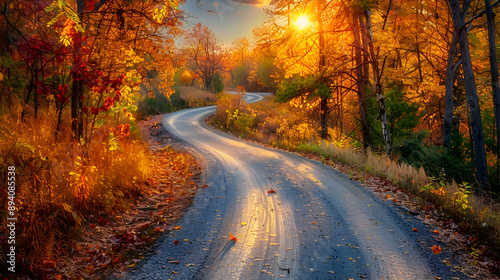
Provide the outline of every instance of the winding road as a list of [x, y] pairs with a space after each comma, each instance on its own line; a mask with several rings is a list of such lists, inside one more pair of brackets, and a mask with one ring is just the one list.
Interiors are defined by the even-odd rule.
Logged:
[[[431, 254], [430, 245], [437, 244], [429, 232], [430, 228], [398, 205], [382, 201], [365, 188], [334, 169], [317, 162], [285, 151], [273, 149], [242, 140], [215, 130], [205, 124], [204, 119], [215, 111], [215, 106], [180, 111], [167, 115], [163, 122], [166, 129], [197, 154], [205, 172], [202, 179], [209, 187], [200, 189], [196, 195], [194, 202], [180, 222], [181, 229], [170, 232], [156, 248], [156, 252], [141, 262], [137, 269], [130, 272], [125, 279], [377, 279], [467, 279], [463, 274], [444, 264], [443, 260], [447, 258], [453, 262], [453, 253], [444, 249], [440, 255]], [[260, 94], [248, 93], [244, 96], [247, 102], [255, 102], [263, 99]], [[237, 242], [230, 240], [229, 232], [237, 238]], [[420, 232], [413, 232], [412, 228], [419, 228]], [[272, 188], [276, 193], [268, 193]]]

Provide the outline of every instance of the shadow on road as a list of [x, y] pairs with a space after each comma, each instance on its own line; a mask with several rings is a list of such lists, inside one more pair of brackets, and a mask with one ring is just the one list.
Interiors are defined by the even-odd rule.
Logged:
[[220, 256], [216, 259], [222, 260], [225, 256], [231, 249], [237, 243], [233, 240], [230, 240], [224, 247], [220, 253], [219, 252]]

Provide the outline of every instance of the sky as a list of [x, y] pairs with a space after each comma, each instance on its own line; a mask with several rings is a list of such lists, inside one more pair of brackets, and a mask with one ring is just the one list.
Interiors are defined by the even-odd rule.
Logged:
[[187, 20], [189, 23], [184, 25], [184, 28], [190, 30], [196, 23], [200, 22], [214, 32], [221, 43], [229, 47], [234, 40], [239, 38], [246, 37], [251, 41], [253, 37], [252, 30], [256, 27], [260, 26], [266, 19], [263, 8], [269, 7], [266, 3], [271, 2], [268, 0], [218, 0], [213, 1], [205, 0], [186, 0], [186, 4], [180, 6], [189, 16]]

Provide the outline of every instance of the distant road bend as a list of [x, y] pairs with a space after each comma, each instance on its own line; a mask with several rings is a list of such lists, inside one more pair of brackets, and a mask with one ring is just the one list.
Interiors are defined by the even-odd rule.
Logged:
[[[167, 115], [163, 122], [168, 131], [197, 151], [204, 167], [206, 181], [209, 187], [200, 189], [193, 204], [180, 222], [182, 230], [174, 230], [158, 245], [157, 253], [148, 257], [125, 279], [368, 279], [467, 279], [464, 275], [445, 265], [442, 260], [451, 254], [445, 250], [438, 256], [431, 254], [430, 245], [422, 241], [431, 239], [429, 229], [413, 216], [409, 216], [398, 206], [381, 201], [369, 191], [332, 168], [294, 154], [265, 147], [230, 136], [211, 128], [205, 124], [204, 119], [215, 111], [215, 106], [185, 110]], [[260, 94], [248, 93], [244, 96], [247, 102], [255, 102], [263, 99]], [[229, 240], [229, 232], [237, 238], [237, 242]], [[413, 227], [422, 229], [417, 233], [411, 231]], [[180, 240], [179, 244], [174, 244], [173, 240]], [[268, 193], [272, 188], [277, 193]]]

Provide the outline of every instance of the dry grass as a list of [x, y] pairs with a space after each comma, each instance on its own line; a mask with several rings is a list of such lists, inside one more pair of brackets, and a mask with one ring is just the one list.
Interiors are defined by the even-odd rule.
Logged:
[[[8, 166], [16, 166], [16, 203], [18, 220], [16, 224], [17, 240], [17, 250], [23, 256], [18, 263], [24, 271], [35, 269], [37, 264], [50, 263], [69, 248], [68, 241], [78, 233], [77, 227], [90, 215], [111, 209], [122, 209], [127, 201], [135, 199], [136, 195], [142, 192], [143, 185], [150, 173], [150, 155], [146, 146], [128, 136], [122, 139], [109, 139], [109, 132], [114, 129], [106, 125], [98, 130], [92, 142], [82, 147], [71, 142], [67, 121], [63, 129], [56, 137], [54, 118], [50, 112], [40, 114], [38, 118], [22, 120], [16, 109], [0, 118], [0, 127], [5, 137], [0, 137], [0, 157], [2, 192], [0, 203], [5, 206], [7, 202], [6, 185], [6, 171]], [[2, 211], [2, 219], [7, 214]]]
[[[424, 201], [430, 201], [434, 203], [443, 210], [445, 214], [464, 226], [474, 230], [477, 234], [493, 248], [500, 248], [500, 204], [492, 200], [487, 198], [487, 195], [480, 195], [472, 194], [465, 184], [460, 186], [453, 182], [436, 181], [430, 182], [423, 168], [418, 168], [391, 160], [386, 154], [376, 155], [369, 150], [365, 153], [357, 151], [350, 147], [346, 147], [342, 148], [333, 143], [329, 143], [325, 141], [321, 141], [320, 148], [320, 153], [333, 158], [338, 161], [354, 167], [359, 170], [364, 170], [366, 173], [390, 180], [402, 187], [417, 195]], [[472, 247], [478, 244], [471, 244]]]
[[198, 88], [189, 86], [180, 86], [179, 88], [180, 96], [188, 105], [190, 108], [214, 105], [217, 99], [217, 95], [215, 93]]

